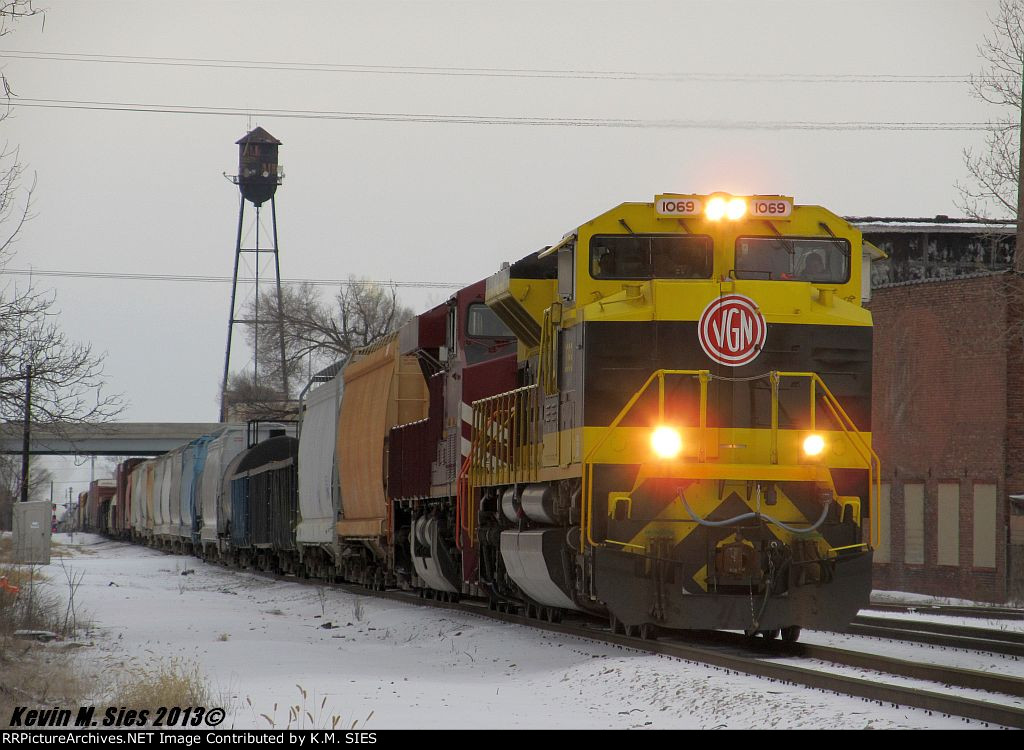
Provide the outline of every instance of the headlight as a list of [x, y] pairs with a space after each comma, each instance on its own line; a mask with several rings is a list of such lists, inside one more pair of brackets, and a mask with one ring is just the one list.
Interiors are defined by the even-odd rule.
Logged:
[[716, 196], [709, 199], [705, 207], [705, 217], [711, 221], [718, 221], [724, 218], [731, 220], [737, 220], [743, 217], [747, 211], [747, 203], [743, 198], [719, 196]]
[[730, 198], [726, 207], [726, 217], [730, 220], [737, 220], [744, 216], [747, 209], [746, 202], [741, 198]]
[[651, 437], [651, 445], [652, 449], [657, 456], [663, 459], [672, 459], [678, 456], [682, 449], [682, 439], [679, 431], [671, 427], [665, 426], [661, 426], [654, 430]]
[[821, 454], [825, 447], [825, 442], [823, 436], [816, 434], [810, 434], [804, 439], [803, 446], [804, 453], [808, 456], [817, 456]]
[[706, 218], [712, 221], [718, 221], [726, 214], [727, 208], [726, 200], [719, 195], [710, 199], [707, 203], [705, 209], [705, 214]]

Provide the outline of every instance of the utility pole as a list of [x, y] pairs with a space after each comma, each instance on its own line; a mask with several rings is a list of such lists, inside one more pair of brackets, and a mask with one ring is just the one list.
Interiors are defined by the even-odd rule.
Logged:
[[25, 401], [23, 435], [22, 467], [21, 484], [21, 502], [28, 502], [29, 496], [29, 461], [31, 405], [31, 364], [27, 364], [24, 371], [25, 381]]
[[1024, 274], [1024, 62], [1022, 62], [1021, 92], [1019, 101], [1020, 117], [1019, 141], [1018, 186], [1017, 223], [1014, 259], [1014, 269], [1017, 274]]

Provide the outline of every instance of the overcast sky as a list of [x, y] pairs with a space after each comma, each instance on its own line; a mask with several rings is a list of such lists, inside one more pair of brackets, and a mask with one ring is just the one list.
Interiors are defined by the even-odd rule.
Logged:
[[[282, 272], [286, 278], [342, 279], [350, 275], [407, 283], [472, 282], [560, 237], [565, 231], [622, 202], [650, 200], [658, 192], [783, 193], [846, 215], [957, 215], [955, 181], [964, 179], [961, 150], [983, 140], [978, 130], [834, 129], [834, 123], [983, 122], [994, 113], [970, 97], [964, 77], [981, 69], [976, 49], [997, 3], [987, 0], [587, 2], [441, 2], [45, 0], [45, 22], [29, 18], [0, 40], [0, 62], [17, 104], [0, 128], [35, 178], [35, 219], [25, 228], [11, 270], [230, 276], [238, 211], [238, 191], [223, 175], [237, 172], [237, 139], [257, 123], [279, 138], [286, 176], [277, 196]], [[110, 388], [125, 394], [131, 421], [216, 421], [231, 284], [36, 276], [36, 283], [56, 290], [65, 330], [106, 353]], [[401, 298], [418, 312], [445, 299], [445, 289], [402, 286]], [[452, 123], [453, 116], [489, 117], [491, 124]], [[794, 123], [825, 123], [822, 129], [795, 129]], [[562, 125], [523, 124], [552, 117]]]

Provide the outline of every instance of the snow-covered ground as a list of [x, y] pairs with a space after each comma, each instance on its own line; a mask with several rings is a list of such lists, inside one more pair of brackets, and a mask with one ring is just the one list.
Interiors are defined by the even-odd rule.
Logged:
[[[174, 556], [89, 535], [57, 535], [54, 541], [74, 548], [64, 564], [85, 574], [75, 600], [93, 624], [78, 655], [83, 669], [110, 681], [116, 673], [150, 667], [175, 659], [200, 665], [223, 704], [235, 712], [223, 726], [262, 728], [288, 725], [288, 707], [298, 704], [313, 713], [315, 727], [330, 727], [333, 715], [341, 718], [338, 726], [368, 728], [961, 728], [982, 725], [781, 684], [758, 678], [470, 615], [353, 595], [334, 588], [282, 581], [208, 565], [190, 557]], [[907, 658], [919, 658], [917, 645], [892, 646]], [[59, 570], [50, 576], [57, 590], [65, 576]], [[1000, 658], [985, 656], [979, 668], [988, 668]]]

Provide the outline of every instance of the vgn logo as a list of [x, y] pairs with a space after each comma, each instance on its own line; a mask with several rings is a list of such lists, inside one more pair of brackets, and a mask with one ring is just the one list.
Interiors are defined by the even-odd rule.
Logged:
[[712, 301], [705, 309], [700, 318], [698, 329], [699, 341], [705, 353], [713, 360], [721, 364], [736, 367], [750, 363], [760, 354], [766, 339], [767, 323], [754, 301], [745, 296], [737, 294], [727, 294]]

